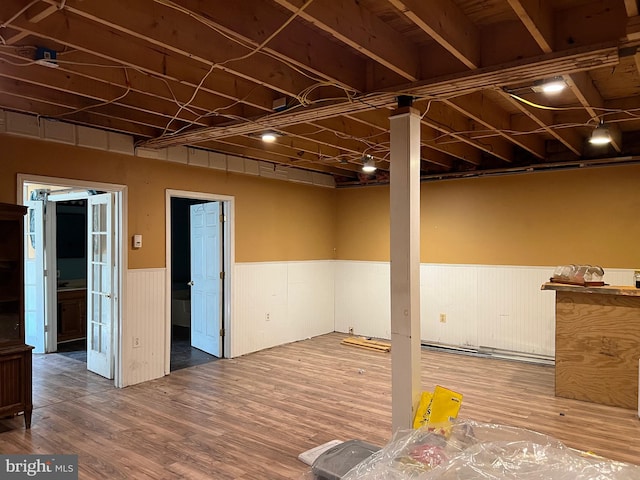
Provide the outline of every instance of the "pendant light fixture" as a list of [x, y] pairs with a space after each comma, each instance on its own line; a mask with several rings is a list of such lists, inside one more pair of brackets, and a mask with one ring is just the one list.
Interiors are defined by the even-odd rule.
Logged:
[[369, 155], [370, 154], [365, 154], [362, 158], [363, 164], [362, 171], [366, 173], [372, 173], [376, 171], [377, 169], [373, 156]]
[[608, 126], [603, 122], [601, 121], [598, 125], [592, 132], [590, 137], [589, 142], [594, 145], [605, 145], [611, 143], [612, 140], [611, 133]]

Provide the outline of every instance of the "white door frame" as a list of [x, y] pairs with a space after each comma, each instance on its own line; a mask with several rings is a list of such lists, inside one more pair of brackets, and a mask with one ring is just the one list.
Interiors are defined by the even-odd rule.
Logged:
[[17, 173], [17, 203], [22, 204], [26, 184], [37, 184], [45, 186], [62, 186], [74, 188], [81, 188], [107, 191], [115, 194], [115, 206], [114, 210], [116, 234], [115, 243], [117, 250], [114, 256], [116, 263], [116, 273], [117, 289], [113, 292], [116, 296], [116, 309], [113, 327], [114, 385], [119, 388], [123, 387], [122, 354], [122, 326], [124, 322], [126, 282], [126, 272], [128, 268], [128, 243], [123, 240], [129, 237], [127, 232], [128, 216], [128, 190], [126, 185], [114, 184], [91, 181]]
[[170, 374], [171, 334], [171, 251], [171, 198], [184, 198], [208, 201], [218, 201], [224, 203], [224, 214], [226, 218], [223, 228], [224, 256], [223, 260], [225, 267], [223, 313], [223, 320], [222, 327], [225, 331], [223, 343], [223, 358], [232, 358], [231, 339], [233, 320], [232, 300], [234, 295], [233, 289], [231, 288], [234, 276], [235, 258], [234, 224], [235, 216], [235, 198], [232, 196], [200, 192], [166, 189], [166, 196], [166, 270], [165, 319], [165, 375]]

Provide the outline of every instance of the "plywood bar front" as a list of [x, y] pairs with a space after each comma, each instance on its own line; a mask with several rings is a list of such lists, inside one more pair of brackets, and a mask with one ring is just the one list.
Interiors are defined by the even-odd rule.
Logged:
[[585, 287], [554, 283], [544, 283], [541, 290], [556, 290], [555, 392], [556, 396], [633, 409], [638, 407], [638, 360], [640, 356], [640, 289], [626, 286]]

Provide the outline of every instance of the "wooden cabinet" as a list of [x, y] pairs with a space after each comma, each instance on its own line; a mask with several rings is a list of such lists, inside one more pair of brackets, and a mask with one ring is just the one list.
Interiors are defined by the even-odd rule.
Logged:
[[6, 416], [24, 412], [25, 427], [30, 429], [32, 409], [32, 346], [25, 345], [23, 257], [24, 216], [27, 210], [24, 206], [0, 203], [0, 401], [0, 416]]
[[58, 313], [57, 318], [58, 324], [57, 341], [61, 342], [86, 338], [86, 289], [75, 289], [71, 290], [58, 290]]
[[542, 290], [556, 290], [555, 390], [556, 396], [631, 409], [638, 407], [638, 357], [640, 353], [640, 289], [629, 286], [588, 287], [551, 283], [544, 283]]

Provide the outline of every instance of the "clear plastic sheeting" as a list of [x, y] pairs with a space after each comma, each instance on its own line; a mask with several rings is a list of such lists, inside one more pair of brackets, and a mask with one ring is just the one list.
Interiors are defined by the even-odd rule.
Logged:
[[594, 286], [603, 284], [604, 271], [602, 267], [590, 265], [561, 265], [556, 267], [554, 271], [553, 276], [550, 280], [557, 283], [566, 283], [587, 286], [592, 285]]
[[434, 431], [424, 428], [416, 430], [398, 432], [386, 446], [353, 468], [343, 476], [341, 480], [430, 480], [434, 479], [451, 480], [511, 479], [520, 480], [640, 480], [640, 467], [601, 458], [571, 449], [552, 437], [520, 428], [491, 424], [485, 424], [468, 421], [457, 421], [455, 425]]

